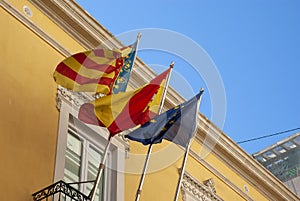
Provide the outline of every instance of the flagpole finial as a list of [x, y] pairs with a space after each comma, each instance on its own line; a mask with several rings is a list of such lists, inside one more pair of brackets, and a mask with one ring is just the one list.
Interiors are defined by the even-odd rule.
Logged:
[[170, 68], [173, 68], [174, 66], [174, 61], [172, 61], [170, 65]]
[[137, 36], [138, 41], [141, 37], [143, 35], [139, 32]]

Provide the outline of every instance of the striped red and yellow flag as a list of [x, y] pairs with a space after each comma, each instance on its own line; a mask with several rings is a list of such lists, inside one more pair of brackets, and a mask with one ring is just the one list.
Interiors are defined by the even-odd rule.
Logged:
[[74, 91], [96, 92], [104, 94], [111, 94], [114, 82], [117, 78], [122, 67], [123, 66], [125, 57], [130, 54], [133, 49], [133, 45], [119, 49], [110, 50], [104, 48], [100, 48], [78, 53], [71, 56], [65, 59], [57, 65], [56, 69], [53, 76], [57, 84]]
[[141, 124], [145, 123], [158, 113], [158, 105], [160, 105], [163, 93], [161, 93], [165, 86], [166, 80], [171, 68], [169, 68], [155, 78], [149, 83], [133, 91], [123, 92], [116, 94], [112, 94], [98, 99], [90, 103], [86, 103], [81, 106], [79, 113], [79, 119], [85, 123], [97, 125], [107, 127], [109, 131], [111, 136], [113, 136], [121, 131], [129, 129]]

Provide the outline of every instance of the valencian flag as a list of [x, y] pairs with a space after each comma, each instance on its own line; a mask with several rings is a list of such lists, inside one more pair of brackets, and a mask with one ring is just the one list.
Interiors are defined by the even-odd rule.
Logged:
[[197, 120], [197, 116], [199, 104], [198, 103], [203, 91], [200, 91], [197, 95], [188, 101], [173, 108], [155, 117], [132, 132], [124, 136], [131, 140], [140, 142], [146, 145], [150, 144], [161, 143], [163, 139], [165, 139], [182, 146], [185, 147], [193, 136], [196, 128]]
[[74, 91], [95, 92], [106, 94], [111, 94], [116, 80], [124, 64], [130, 63], [129, 59], [133, 59], [135, 54], [135, 44], [130, 46], [112, 50], [104, 48], [100, 48], [86, 51], [75, 54], [68, 57], [58, 64], [55, 71], [53, 76], [57, 84]]
[[161, 100], [162, 96], [161, 89], [163, 89], [166, 82], [167, 77], [171, 69], [171, 67], [159, 75], [147, 84], [133, 91], [121, 92], [117, 94], [113, 94], [102, 97], [90, 103], [86, 103], [81, 106], [79, 112], [78, 116], [80, 120], [86, 123], [91, 124], [102, 126], [108, 128], [111, 137], [120, 132], [136, 126], [136, 125], [143, 124], [150, 120], [154, 116], [158, 113], [158, 108], [155, 104], [159, 98]]
[[137, 52], [138, 41], [134, 45], [132, 50], [125, 58], [123, 66], [120, 71], [118, 76], [115, 80], [114, 82], [112, 94], [113, 93], [115, 94], [121, 92], [125, 92], [130, 78], [130, 76], [135, 59]]

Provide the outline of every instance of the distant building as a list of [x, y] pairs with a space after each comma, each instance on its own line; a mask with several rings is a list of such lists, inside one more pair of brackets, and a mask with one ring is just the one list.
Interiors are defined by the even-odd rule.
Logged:
[[296, 194], [299, 196], [300, 194], [300, 132], [299, 132], [285, 139], [254, 154], [253, 155], [256, 160], [257, 160], [287, 186]]

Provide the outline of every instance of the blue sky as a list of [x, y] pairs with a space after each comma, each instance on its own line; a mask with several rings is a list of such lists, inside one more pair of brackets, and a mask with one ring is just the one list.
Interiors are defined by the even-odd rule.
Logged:
[[[224, 126], [218, 125], [232, 139], [236, 142], [295, 128], [300, 127], [300, 97], [299, 93], [300, 57], [300, 0], [249, 0], [235, 1], [231, 0], [223, 1], [212, 0], [162, 1], [157, 0], [149, 1], [114, 1], [78, 0], [76, 1], [113, 34], [117, 36], [130, 30], [153, 28], [168, 30], [181, 34], [201, 46], [211, 59], [216, 67], [223, 82], [226, 95], [226, 114]], [[189, 63], [182, 58], [168, 52], [146, 50], [138, 53], [139, 57], [148, 64], [153, 64], [160, 66], [166, 66], [174, 59], [176, 73], [185, 79], [195, 94], [202, 84], [207, 88], [205, 80], [194, 78], [194, 73]], [[240, 144], [243, 149], [251, 154], [264, 148], [296, 132], [296, 131], [281, 135], [256, 141]], [[203, 103], [200, 110], [210, 119], [211, 115], [211, 93], [207, 92], [203, 97]], [[142, 36], [141, 43], [148, 38], [148, 34]], [[177, 80], [173, 78], [173, 84]]]

